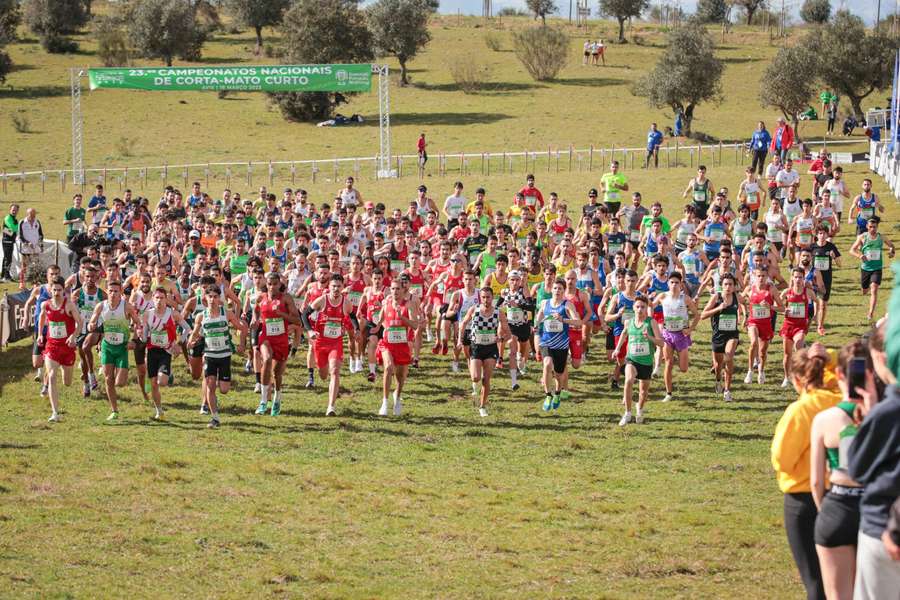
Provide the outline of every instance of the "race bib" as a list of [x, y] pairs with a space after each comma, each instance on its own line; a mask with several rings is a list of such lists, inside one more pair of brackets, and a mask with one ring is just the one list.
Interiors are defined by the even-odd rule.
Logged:
[[814, 256], [814, 268], [820, 271], [830, 271], [830, 260], [828, 256]]
[[734, 245], [740, 247], [746, 246], [749, 240], [749, 235], [745, 232], [735, 232], [734, 237]]
[[516, 323], [521, 323], [525, 320], [524, 313], [522, 309], [518, 307], [511, 307], [507, 307], [507, 318], [509, 322]]
[[687, 259], [682, 262], [684, 269], [685, 275], [695, 275], [697, 272], [697, 268], [696, 263], [694, 259]]
[[423, 285], [420, 283], [411, 283], [410, 286], [410, 292], [419, 296], [421, 296], [423, 292]]
[[350, 291], [348, 295], [350, 301], [352, 306], [359, 306], [362, 294], [362, 292], [354, 291]]
[[867, 261], [880, 261], [882, 257], [882, 253], [881, 249], [877, 248], [871, 248], [866, 251], [865, 256]]
[[699, 204], [705, 204], [706, 202], [707, 195], [706, 191], [698, 190], [693, 190], [693, 199], [694, 203]]
[[724, 236], [724, 230], [716, 228], [715, 229], [711, 229], [708, 236], [710, 240], [714, 242], [718, 242], [722, 240]]
[[751, 317], [754, 319], [766, 319], [770, 318], [770, 309], [767, 305], [753, 304], [751, 307]]
[[867, 220], [873, 216], [874, 216], [874, 208], [861, 208], [860, 211], [860, 215], [863, 219]]
[[406, 328], [402, 327], [389, 327], [386, 331], [385, 335], [388, 343], [397, 344], [409, 342]]
[[49, 337], [52, 339], [64, 339], [68, 337], [66, 323], [64, 322], [55, 322], [51, 321], [48, 327]]
[[812, 240], [812, 234], [808, 233], [798, 233], [798, 243], [805, 246], [811, 244]]
[[159, 347], [165, 348], [169, 345], [169, 341], [168, 332], [164, 330], [152, 330], [150, 334], [150, 341], [154, 346]]
[[339, 322], [330, 321], [325, 323], [323, 330], [324, 337], [331, 339], [336, 339], [341, 337], [343, 332], [341, 323]]
[[628, 354], [632, 356], [646, 356], [650, 354], [650, 344], [645, 341], [633, 341], [629, 340], [628, 345]]
[[630, 229], [629, 240], [632, 242], [636, 242], [634, 243], [640, 242], [641, 238], [640, 230], [638, 230], [632, 229], [631, 231]]
[[721, 314], [719, 317], [719, 327], [718, 327], [720, 331], [737, 331], [737, 315], [727, 314]]
[[473, 340], [476, 345], [490, 345], [496, 343], [497, 336], [495, 331], [487, 330], [478, 330], [474, 333]]
[[123, 333], [119, 332], [111, 331], [104, 331], [104, 339], [108, 344], [115, 345], [120, 345], [125, 342], [125, 337]]
[[284, 320], [280, 318], [270, 318], [266, 319], [265, 326], [266, 336], [276, 336], [281, 335], [285, 333], [285, 327]]
[[214, 332], [205, 336], [204, 340], [206, 349], [212, 351], [221, 351], [227, 349], [227, 340], [224, 332]]
[[398, 273], [404, 270], [406, 264], [405, 261], [399, 260], [391, 260], [390, 262], [391, 270]]
[[671, 332], [675, 332], [682, 331], [685, 327], [684, 319], [679, 316], [674, 316], [670, 317], [664, 317], [664, 325], [665, 329]]
[[805, 318], [806, 314], [806, 307], [805, 303], [801, 302], [789, 302], [787, 306], [786, 312], [786, 316], [790, 318]]
[[562, 321], [554, 319], [545, 319], [543, 323], [545, 331], [549, 333], [560, 333], [564, 330], [564, 325]]
[[608, 251], [610, 255], [614, 255], [623, 250], [623, 244], [619, 243], [614, 243], [610, 242], [608, 245]]

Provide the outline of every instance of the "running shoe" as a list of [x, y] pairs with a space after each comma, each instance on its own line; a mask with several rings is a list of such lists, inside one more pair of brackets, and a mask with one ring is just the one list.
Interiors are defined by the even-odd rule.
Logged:
[[48, 393], [48, 386], [45, 384], [41, 386], [40, 395], [42, 397], [46, 397]]
[[440, 354], [439, 353], [441, 349], [441, 345], [442, 344], [438, 343], [432, 347], [431, 352], [434, 355]]
[[89, 373], [88, 377], [91, 390], [91, 391], [96, 390], [99, 386], [98, 382], [96, 378], [93, 373]]
[[105, 420], [109, 422], [114, 421], [118, 419], [118, 414], [116, 411], [111, 412]]
[[447, 342], [443, 342], [441, 345], [441, 354], [443, 355], [447, 355], [448, 353], [448, 346]]
[[157, 411], [152, 417], [152, 419], [156, 421], [160, 421], [163, 420], [163, 416], [161, 412]]
[[644, 421], [644, 415], [642, 409], [638, 408], [636, 412], [635, 419], [635, 423], [638, 424], [642, 424]]
[[37, 382], [41, 380], [42, 376], [42, 370], [43, 369], [40, 368], [36, 369], [35, 374], [33, 380]]
[[48, 418], [48, 422], [53, 423], [57, 423], [61, 420], [58, 414], [54, 413]]
[[394, 396], [393, 412], [395, 416], [400, 416], [402, 412], [402, 398], [395, 393]]
[[265, 415], [268, 409], [267, 404], [266, 402], [260, 402], [259, 406], [258, 407], [255, 412], [256, 415]]
[[668, 402], [672, 400], [672, 394], [668, 393], [667, 393], [662, 400], [662, 402]]
[[487, 409], [484, 407], [480, 407], [479, 410], [479, 415], [482, 417], [489, 417]]
[[252, 373], [252, 361], [248, 359], [245, 363], [244, 368], [246, 374], [248, 374]]
[[764, 371], [759, 371], [757, 380], [760, 385], [764, 384], [766, 380]]
[[374, 382], [376, 377], [375, 373], [374, 373], [370, 371], [367, 376], [367, 380], [370, 382]]
[[611, 381], [611, 388], [614, 389], [620, 389], [620, 385], [618, 381], [614, 379], [612, 380]]
[[261, 383], [257, 381], [254, 387], [254, 393], [258, 393], [257, 394], [261, 392]]
[[417, 369], [419, 368], [419, 360], [420, 359], [416, 358], [412, 361], [412, 366]]
[[89, 383], [85, 382], [83, 385], [83, 397], [85, 398], [89, 398], [91, 394], [91, 388]]
[[723, 398], [725, 402], [731, 402], [732, 400], [732, 395], [730, 391], [731, 390], [725, 390], [723, 394]]
[[279, 401], [273, 401], [271, 408], [271, 413], [270, 411], [271, 416], [279, 416], [280, 414], [281, 406], [281, 402]]
[[553, 401], [553, 395], [548, 393], [545, 397], [542, 407], [543, 411], [550, 411], [552, 407]]
[[325, 417], [332, 417], [336, 416], [336, 411], [334, 407], [333, 406], [329, 406], [326, 411], [325, 415], [327, 416]]
[[209, 410], [206, 404], [202, 404], [200, 408], [199, 413], [202, 415], [210, 415]]
[[619, 426], [621, 427], [626, 425], [631, 421], [632, 415], [629, 411], [626, 411], [623, 415], [619, 422]]
[[520, 388], [520, 386], [518, 382], [514, 383], [513, 383], [511, 387], [512, 391], [518, 391]]
[[219, 428], [220, 424], [220, 422], [218, 418], [217, 417], [213, 417], [209, 422], [207, 426], [207, 428], [211, 429], [215, 429]]
[[459, 371], [459, 367], [458, 362], [454, 361], [451, 364], [451, 372], [456, 373], [460, 372]]
[[751, 384], [752, 382], [752, 370], [748, 370], [744, 379], [744, 383], [747, 384]]
[[426, 329], [426, 341], [430, 343], [433, 339], [432, 337], [432, 333], [430, 329]]
[[781, 385], [781, 388], [788, 388], [790, 384], [788, 378], [784, 378]]
[[309, 389], [313, 388], [315, 384], [314, 379], [314, 377], [310, 376], [305, 386], [308, 390]]

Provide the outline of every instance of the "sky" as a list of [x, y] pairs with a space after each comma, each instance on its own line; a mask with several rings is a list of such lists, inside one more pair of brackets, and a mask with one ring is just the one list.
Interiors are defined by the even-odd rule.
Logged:
[[[833, 9], [838, 9], [842, 5], [853, 13], [862, 17], [868, 25], [874, 23], [878, 0], [831, 0]], [[481, 15], [483, 0], [440, 0], [439, 12], [447, 14], [455, 14], [458, 10], [465, 14]], [[495, 13], [505, 6], [518, 7], [524, 9], [526, 0], [493, 0], [493, 9]], [[794, 21], [799, 21], [798, 12], [803, 0], [785, 0], [785, 4], [792, 15]], [[881, 0], [881, 12], [882, 16], [893, 13], [896, 8], [897, 0]], [[690, 13], [696, 5], [696, 0], [680, 0], [680, 4]], [[563, 14], [568, 15], [569, 0], [556, 0]], [[598, 0], [588, 0], [588, 6], [592, 9], [592, 14], [596, 14]], [[771, 3], [780, 9], [781, 0], [770, 0]], [[659, 1], [665, 4], [665, 0], [650, 0], [655, 3]], [[674, 4], [679, 0], [668, 0]], [[575, 0], [572, 0], [574, 6]]]

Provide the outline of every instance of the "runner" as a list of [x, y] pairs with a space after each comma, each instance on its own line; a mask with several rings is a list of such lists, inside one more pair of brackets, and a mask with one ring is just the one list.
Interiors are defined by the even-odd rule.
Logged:
[[75, 304], [67, 300], [65, 293], [65, 280], [57, 275], [50, 283], [51, 298], [43, 304], [37, 329], [39, 346], [44, 348], [43, 352], [47, 370], [48, 393], [52, 412], [48, 422], [59, 422], [59, 399], [58, 374], [62, 369], [64, 385], [68, 387], [72, 382], [77, 336], [82, 327], [82, 317]]
[[869, 295], [869, 306], [867, 314], [867, 322], [872, 320], [877, 302], [878, 290], [882, 282], [883, 259], [883, 248], [886, 244], [889, 249], [888, 256], [893, 259], [895, 251], [895, 245], [878, 231], [880, 217], [874, 216], [867, 221], [867, 231], [856, 238], [849, 252], [853, 256], [861, 260], [861, 286], [863, 295]]
[[637, 409], [634, 418], [636, 423], [642, 424], [644, 420], [643, 408], [649, 396], [650, 382], [653, 365], [653, 353], [650, 348], [651, 344], [661, 349], [664, 342], [660, 336], [658, 324], [648, 316], [648, 300], [643, 296], [637, 296], [633, 302], [633, 317], [625, 319], [623, 326], [625, 335], [621, 335], [617, 343], [616, 353], [627, 347], [625, 359], [625, 382], [623, 390], [623, 402], [625, 410], [618, 426], [624, 426], [631, 422], [632, 414], [634, 381], [637, 380], [639, 389]]
[[625, 274], [624, 289], [620, 287], [618, 293], [614, 294], [609, 303], [605, 318], [608, 323], [613, 323], [612, 328], [614, 344], [613, 356], [616, 362], [610, 386], [614, 389], [619, 389], [620, 376], [625, 364], [627, 346], [619, 342], [625, 334], [625, 321], [633, 319], [634, 313], [633, 307], [636, 296], [636, 289], [638, 281], [638, 274], [632, 270], [627, 270]]
[[374, 382], [376, 377], [376, 348], [383, 332], [380, 323], [380, 317], [385, 296], [385, 288], [383, 284], [384, 275], [381, 269], [375, 268], [370, 276], [371, 284], [364, 291], [360, 301], [360, 312], [363, 319], [361, 324], [363, 342], [366, 348], [369, 370], [367, 377], [369, 382]]
[[748, 369], [744, 380], [744, 384], [751, 384], [754, 366], [758, 369], [757, 381], [759, 385], [765, 384], [765, 373], [769, 344], [774, 337], [774, 324], [776, 313], [784, 310], [780, 295], [772, 294], [772, 283], [767, 271], [761, 268], [753, 268], [750, 279], [750, 285], [744, 292], [744, 297], [749, 306], [749, 317], [746, 322], [750, 345], [748, 353]]
[[835, 244], [829, 240], [830, 229], [821, 221], [816, 230], [816, 241], [812, 247], [813, 266], [821, 276], [824, 288], [821, 297], [822, 301], [820, 307], [821, 312], [819, 316], [820, 323], [824, 323], [828, 304], [831, 296], [834, 266], [841, 267], [841, 254]]
[[34, 380], [42, 383], [40, 397], [46, 396], [48, 392], [48, 386], [43, 368], [44, 360], [44, 346], [38, 342], [43, 333], [43, 339], [47, 339], [46, 333], [39, 328], [41, 310], [45, 302], [51, 298], [52, 294], [50, 290], [51, 283], [61, 274], [58, 266], [52, 265], [47, 268], [46, 275], [46, 284], [35, 285], [23, 308], [20, 326], [24, 329], [28, 328], [27, 320], [33, 306], [34, 314], [32, 328], [34, 341], [32, 349], [32, 364], [35, 371]]
[[856, 215], [857, 236], [865, 233], [867, 229], [867, 223], [869, 219], [876, 215], [876, 211], [882, 213], [886, 209], [877, 196], [872, 191], [872, 183], [871, 179], [865, 178], [862, 183], [863, 190], [861, 194], [857, 195], [852, 204], [848, 213], [847, 223], [851, 225]]
[[783, 361], [784, 378], [781, 387], [786, 389], [790, 384], [790, 363], [794, 350], [803, 348], [806, 334], [809, 324], [808, 304], [815, 299], [806, 285], [803, 268], [796, 267], [791, 270], [791, 277], [789, 287], [780, 294], [785, 306], [785, 319], [780, 331], [784, 346]]
[[279, 416], [281, 409], [283, 375], [289, 355], [289, 344], [286, 324], [297, 324], [301, 322], [294, 301], [284, 294], [284, 286], [279, 275], [271, 272], [266, 275], [266, 291], [258, 296], [252, 324], [260, 327], [259, 347], [263, 365], [261, 376], [261, 400], [255, 414], [262, 415], [266, 413], [274, 378], [274, 393], [272, 397], [271, 416]]
[[531, 326], [526, 316], [526, 311], [533, 308], [531, 296], [527, 287], [523, 285], [523, 277], [520, 270], [512, 270], [509, 275], [509, 284], [502, 292], [502, 303], [505, 310], [505, 318], [510, 332], [509, 339], [510, 356], [509, 363], [512, 391], [519, 390], [518, 378], [524, 374], [529, 352], [529, 341], [532, 335]]
[[731, 387], [734, 369], [734, 355], [739, 343], [738, 321], [740, 316], [742, 322], [746, 320], [746, 308], [743, 301], [736, 291], [736, 278], [729, 273], [723, 274], [720, 281], [721, 291], [715, 291], [701, 314], [701, 319], [710, 318], [713, 332], [712, 337], [713, 364], [716, 381], [716, 393], [722, 393], [724, 401], [728, 402], [732, 400]]
[[692, 298], [685, 291], [682, 273], [675, 271], [668, 275], [668, 291], [658, 294], [652, 303], [654, 307], [661, 306], [663, 315], [663, 327], [661, 333], [664, 343], [663, 350], [665, 362], [664, 377], [666, 392], [663, 402], [673, 400], [673, 372], [676, 354], [680, 371], [686, 373], [689, 367], [689, 349], [692, 344], [691, 334], [699, 320], [700, 315], [696, 305]]
[[[545, 397], [542, 407], [544, 411], [559, 409], [561, 401], [569, 399], [567, 371], [570, 345], [569, 334], [571, 326], [582, 326], [582, 321], [578, 317], [573, 306], [565, 299], [566, 282], [556, 278], [552, 285], [551, 297], [542, 300], [536, 309], [536, 335], [541, 336], [539, 345], [543, 364], [543, 375], [542, 382], [545, 393]], [[554, 384], [551, 389], [551, 378]]]
[[[229, 325], [240, 332], [240, 341], [236, 353], [243, 354], [247, 330], [246, 324], [231, 311], [224, 306], [220, 288], [213, 279], [205, 278], [200, 283], [204, 290], [205, 310], [196, 316], [188, 345], [195, 346], [203, 337], [204, 373], [204, 403], [209, 409], [211, 418], [207, 428], [214, 429], [220, 426], [217, 397], [217, 391], [222, 394], [227, 394], [230, 389], [231, 379], [231, 360], [234, 348]], [[270, 289], [281, 281], [270, 281]], [[273, 415], [278, 414], [273, 407]]]
[[381, 325], [384, 334], [377, 347], [378, 357], [384, 368], [382, 387], [383, 393], [382, 403], [378, 412], [379, 416], [388, 416], [388, 400], [392, 381], [396, 378], [396, 387], [393, 394], [393, 412], [396, 417], [402, 414], [402, 391], [408, 375], [409, 366], [412, 360], [410, 342], [419, 323], [418, 306], [415, 299], [408, 298], [401, 281], [402, 276], [391, 282], [391, 295], [384, 300], [382, 311], [376, 317], [376, 324]]
[[707, 170], [706, 166], [700, 165], [698, 168], [697, 175], [691, 179], [683, 193], [683, 199], [690, 197], [697, 217], [701, 221], [707, 219], [707, 210], [711, 201], [713, 188], [711, 182], [706, 176]]
[[190, 327], [179, 314], [167, 305], [167, 295], [165, 290], [160, 287], [153, 291], [153, 308], [145, 312], [142, 319], [143, 340], [147, 348], [147, 374], [149, 378], [151, 389], [151, 395], [155, 409], [153, 420], [162, 420], [163, 407], [162, 409], [160, 387], [169, 385], [172, 372], [171, 367], [172, 352], [177, 346], [178, 337], [177, 326], [181, 327], [183, 331], [189, 331]]
[[[479, 413], [481, 417], [488, 417], [487, 407], [493, 371], [499, 356], [498, 341], [509, 336], [509, 331], [506, 314], [493, 304], [494, 295], [491, 286], [484, 286], [480, 291], [480, 303], [476, 306], [470, 307], [463, 317], [460, 326], [460, 331], [468, 331], [471, 343], [469, 367], [474, 395], [479, 397]], [[461, 334], [457, 342], [462, 345]]]
[[446, 312], [444, 318], [448, 328], [455, 328], [455, 333], [451, 332], [457, 341], [454, 345], [454, 359], [450, 366], [453, 373], [458, 372], [458, 364], [460, 353], [464, 355], [467, 361], [471, 358], [470, 349], [471, 341], [468, 331], [457, 326], [460, 316], [464, 316], [472, 306], [478, 305], [479, 299], [479, 293], [476, 286], [477, 276], [473, 270], [466, 270], [462, 277], [462, 287], [449, 293]]
[[603, 200], [611, 216], [616, 215], [620, 209], [621, 203], [621, 192], [629, 190], [629, 185], [625, 176], [619, 172], [619, 161], [613, 160], [610, 165], [610, 172], [603, 175], [600, 181], [600, 188], [604, 195]]
[[[344, 279], [339, 273], [333, 273], [329, 282], [328, 293], [318, 298], [308, 305], [302, 314], [303, 325], [312, 344], [320, 379], [329, 378], [328, 406], [326, 410], [326, 416], [336, 416], [336, 402], [340, 389], [340, 370], [343, 359], [343, 343], [344, 331], [350, 329], [350, 314], [353, 306], [349, 300], [343, 296]], [[315, 311], [317, 317], [315, 323], [311, 324], [308, 317]]]
[[582, 324], [577, 327], [569, 327], [569, 350], [572, 368], [577, 369], [581, 367], [585, 354], [587, 334], [587, 329], [590, 325], [592, 313], [590, 300], [590, 296], [582, 289], [578, 288], [578, 277], [575, 270], [569, 270], [564, 277], [566, 287], [564, 299], [574, 310], [576, 317]]
[[87, 326], [97, 304], [106, 298], [106, 294], [97, 284], [99, 272], [92, 264], [84, 266], [85, 279], [84, 284], [72, 294], [72, 300], [78, 308], [81, 316], [81, 327], [77, 342], [77, 346], [81, 370], [81, 378], [83, 382], [83, 397], [90, 397], [91, 392], [98, 387], [94, 371], [94, 358], [93, 347], [99, 343], [100, 339], [99, 335], [87, 332]]
[[111, 410], [106, 421], [118, 420], [118, 398], [117, 387], [126, 386], [128, 378], [128, 347], [132, 330], [139, 332], [140, 320], [136, 311], [123, 296], [121, 281], [112, 280], [107, 283], [108, 298], [96, 305], [88, 327], [88, 332], [98, 332], [101, 326], [103, 338], [101, 342], [100, 361], [103, 368], [105, 380], [105, 389]]

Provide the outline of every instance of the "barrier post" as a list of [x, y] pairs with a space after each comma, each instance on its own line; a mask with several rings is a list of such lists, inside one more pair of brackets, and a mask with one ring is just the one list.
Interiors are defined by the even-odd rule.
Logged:
[[248, 187], [252, 187], [252, 163], [248, 161], [247, 166], [247, 177]]
[[489, 177], [490, 173], [490, 162], [491, 158], [490, 153], [487, 153], [487, 174]]
[[[128, 175], [128, 169], [127, 166], [124, 170], [124, 173], [123, 177], [124, 181], [124, 185], [127, 189], [128, 181], [127, 182]], [[208, 183], [207, 186], [208, 188]]]
[[295, 183], [296, 171], [296, 164], [292, 160], [291, 165], [291, 181], [292, 187], [293, 187]]
[[593, 144], [590, 145], [589, 154], [589, 172], [592, 171], [593, 158], [594, 148]]
[[43, 170], [40, 175], [41, 183], [41, 191], [42, 197], [45, 193], [45, 188], [46, 174]]
[[[551, 148], [548, 144], [547, 159], [548, 157], [547, 169], [548, 174], [551, 170]], [[558, 156], [558, 150], [557, 152], [557, 158]]]
[[210, 163], [209, 162], [208, 162], [205, 169], [205, 186], [208, 191], [209, 187], [210, 165]]
[[569, 161], [568, 169], [571, 173], [572, 170], [573, 150], [573, 145], [570, 143], [568, 155], [568, 163]]

